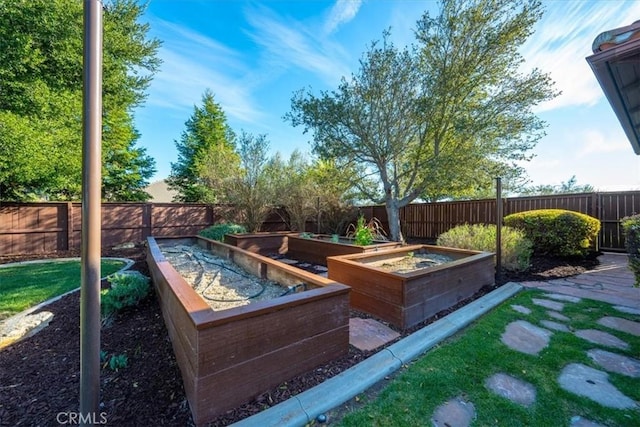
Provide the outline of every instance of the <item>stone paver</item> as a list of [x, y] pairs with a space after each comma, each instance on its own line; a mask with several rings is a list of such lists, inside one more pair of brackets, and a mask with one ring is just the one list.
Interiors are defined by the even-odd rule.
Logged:
[[615, 306], [613, 306], [613, 308], [619, 311], [624, 313], [631, 314], [640, 315], [640, 309], [625, 306], [617, 305]]
[[501, 341], [510, 348], [527, 354], [536, 355], [544, 348], [548, 345], [552, 332], [548, 330], [538, 327], [526, 321], [520, 320], [509, 323], [501, 337]]
[[608, 374], [579, 363], [572, 363], [563, 368], [558, 379], [559, 385], [565, 390], [570, 392], [593, 400], [604, 406], [619, 409], [630, 409], [636, 407], [636, 403], [630, 398], [622, 393], [608, 381]]
[[578, 330], [574, 332], [576, 336], [597, 344], [618, 348], [626, 350], [629, 346], [626, 342], [613, 335], [603, 331], [592, 329], [588, 329], [584, 330]]
[[328, 268], [324, 266], [319, 265], [315, 265], [314, 268], [317, 271], [323, 272], [327, 272], [328, 270]]
[[351, 318], [349, 321], [349, 343], [360, 350], [367, 351], [372, 350], [398, 337], [399, 334], [383, 324], [373, 319]]
[[528, 407], [535, 402], [536, 392], [535, 387], [531, 384], [519, 379], [503, 373], [497, 373], [486, 380], [485, 385], [488, 389], [498, 395], [508, 399], [515, 403]]
[[511, 305], [511, 308], [520, 313], [525, 314], [531, 314], [531, 310], [528, 308], [521, 305]]
[[596, 363], [606, 370], [606, 371], [618, 373], [623, 375], [635, 378], [640, 378], [640, 360], [604, 350], [600, 349], [592, 349], [587, 352], [588, 356]]
[[465, 401], [460, 397], [456, 398], [448, 401], [444, 404], [438, 407], [431, 418], [432, 426], [435, 427], [468, 427], [477, 415], [473, 403]]
[[564, 324], [559, 323], [547, 320], [542, 320], [541, 323], [544, 327], [558, 331], [566, 332], [570, 332], [569, 328]]
[[543, 295], [546, 298], [550, 298], [555, 300], [569, 302], [573, 303], [577, 303], [581, 301], [581, 298], [573, 296], [555, 293], [547, 293]]
[[597, 423], [581, 417], [582, 416], [573, 416], [571, 419], [570, 423], [570, 427], [607, 427], [607, 426]]
[[549, 310], [545, 313], [549, 316], [557, 320], [568, 322], [570, 319], [570, 318], [562, 314], [555, 311]]
[[564, 307], [564, 304], [559, 302], [546, 299], [533, 298], [532, 301], [534, 304], [553, 310], [558, 311], [562, 311]]
[[600, 319], [599, 319], [597, 323], [604, 326], [617, 330], [625, 332], [636, 336], [640, 336], [640, 322], [636, 322], [621, 318], [615, 317], [606, 316]]

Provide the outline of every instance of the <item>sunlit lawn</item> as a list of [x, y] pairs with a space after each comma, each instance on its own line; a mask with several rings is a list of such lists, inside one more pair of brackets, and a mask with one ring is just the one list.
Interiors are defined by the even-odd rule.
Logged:
[[[70, 260], [68, 261], [55, 261], [40, 263], [30, 263], [9, 267], [0, 267], [0, 319], [10, 316], [48, 299], [79, 287], [81, 280], [81, 264], [79, 260]], [[126, 264], [122, 261], [103, 259], [101, 263], [101, 276], [103, 277], [118, 271]]]
[[[361, 409], [347, 415], [341, 422], [341, 426], [408, 426], [431, 425], [430, 419], [437, 407], [450, 399], [460, 397], [473, 403], [478, 414], [473, 426], [568, 426], [572, 417], [578, 415], [607, 426], [640, 426], [640, 410], [620, 410], [607, 408], [589, 399], [567, 392], [559, 386], [557, 378], [563, 367], [570, 363], [581, 363], [598, 369], [587, 355], [587, 350], [599, 347], [568, 332], [555, 332], [548, 347], [537, 356], [527, 355], [508, 348], [499, 341], [508, 323], [523, 318], [534, 324], [548, 318], [545, 308], [532, 304], [531, 297], [540, 295], [531, 291], [522, 293], [504, 303], [458, 335], [426, 354], [392, 381], [377, 398], [370, 401]], [[484, 385], [486, 379], [500, 371], [520, 378], [534, 385], [537, 391], [536, 402], [529, 408], [511, 402], [490, 392]], [[563, 314], [570, 318], [569, 327], [575, 329], [606, 329], [595, 323], [603, 316], [623, 317], [640, 322], [640, 317], [618, 312], [608, 304], [590, 300], [584, 300], [575, 304], [566, 304]], [[640, 401], [640, 379], [609, 372], [609, 380], [622, 392], [636, 401]], [[616, 350], [622, 354], [636, 358], [640, 352], [640, 337], [617, 332], [630, 345], [628, 350]], [[518, 313], [510, 307], [513, 303], [531, 308], [532, 313], [526, 316]], [[361, 396], [359, 401], [366, 401], [368, 396]]]

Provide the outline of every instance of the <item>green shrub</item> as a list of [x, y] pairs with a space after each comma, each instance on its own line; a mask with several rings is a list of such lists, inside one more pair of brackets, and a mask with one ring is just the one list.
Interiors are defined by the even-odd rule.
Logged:
[[622, 218], [621, 223], [623, 228], [625, 240], [625, 247], [629, 255], [629, 267], [634, 272], [635, 278], [635, 286], [640, 288], [640, 214]]
[[600, 228], [600, 220], [584, 214], [572, 211], [557, 209], [543, 209], [517, 213], [509, 215], [504, 218], [505, 225], [523, 230], [525, 234], [533, 243], [533, 249], [535, 254], [566, 257], [567, 256], [585, 256], [596, 246], [597, 238]]
[[[496, 226], [478, 224], [472, 225], [466, 224], [455, 227], [440, 235], [437, 240], [437, 244], [442, 246], [473, 250], [492, 252], [496, 253]], [[530, 240], [526, 238], [522, 231], [508, 227], [502, 227], [501, 232], [501, 264], [503, 268], [514, 271], [521, 271], [526, 270], [529, 266], [532, 253], [532, 244]]]
[[140, 301], [146, 297], [150, 289], [149, 279], [141, 274], [125, 273], [118, 273], [109, 277], [110, 288], [101, 291], [101, 310], [103, 323], [109, 323], [115, 313], [123, 308], [136, 305]]
[[245, 227], [241, 225], [233, 223], [219, 223], [221, 224], [216, 224], [200, 231], [199, 235], [206, 238], [223, 242], [225, 234], [235, 234], [246, 233], [247, 231]]

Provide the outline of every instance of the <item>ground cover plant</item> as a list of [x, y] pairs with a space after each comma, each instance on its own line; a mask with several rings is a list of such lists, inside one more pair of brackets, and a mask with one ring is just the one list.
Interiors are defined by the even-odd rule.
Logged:
[[[531, 290], [523, 292], [508, 300], [457, 335], [446, 341], [411, 365], [390, 382], [376, 398], [369, 398], [368, 403], [358, 410], [345, 416], [338, 425], [345, 426], [375, 426], [426, 425], [437, 407], [450, 399], [461, 396], [475, 405], [477, 417], [473, 425], [536, 426], [569, 425], [572, 417], [578, 415], [610, 427], [640, 425], [640, 411], [611, 409], [563, 390], [558, 383], [557, 378], [563, 367], [570, 363], [580, 363], [598, 368], [587, 355], [588, 350], [599, 347], [570, 333], [555, 331], [548, 346], [537, 357], [512, 350], [501, 343], [500, 338], [509, 323], [524, 317], [510, 306], [516, 304], [532, 309], [532, 313], [525, 316], [530, 323], [537, 324], [548, 317], [546, 308], [532, 304], [531, 299], [543, 293]], [[621, 313], [608, 304], [590, 300], [583, 300], [575, 304], [566, 304], [562, 313], [571, 319], [568, 323], [570, 329], [606, 329], [595, 322], [603, 316], [614, 316], [639, 321], [640, 316]], [[488, 391], [484, 384], [485, 380], [498, 372], [508, 373], [534, 385], [537, 391], [536, 402], [529, 408], [513, 403]], [[609, 381], [631, 399], [640, 400], [640, 380], [609, 372]], [[640, 337], [623, 333], [624, 340], [630, 344], [629, 349], [615, 351], [633, 357], [640, 353]], [[365, 395], [357, 400], [366, 401]]]
[[[70, 260], [66, 261], [54, 261], [43, 263], [33, 263], [0, 268], [0, 319], [19, 312], [48, 299], [80, 287], [81, 281], [81, 265], [79, 260]], [[124, 261], [101, 259], [101, 272], [102, 276], [113, 274], [125, 266]]]

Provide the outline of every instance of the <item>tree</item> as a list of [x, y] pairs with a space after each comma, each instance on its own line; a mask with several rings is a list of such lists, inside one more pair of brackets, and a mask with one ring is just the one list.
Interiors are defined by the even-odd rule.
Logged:
[[254, 136], [243, 131], [238, 138], [238, 151], [240, 162], [240, 166], [235, 173], [231, 172], [226, 178], [218, 181], [222, 192], [223, 200], [230, 205], [230, 218], [241, 223], [250, 232], [258, 232], [271, 210], [274, 196], [274, 186], [268, 171], [268, 155], [269, 143], [264, 135]]
[[182, 133], [180, 141], [175, 141], [178, 152], [178, 161], [171, 164], [171, 172], [167, 180], [169, 188], [178, 191], [178, 195], [174, 200], [184, 202], [202, 202], [211, 203], [216, 202], [219, 192], [216, 188], [216, 184], [230, 171], [238, 166], [239, 160], [235, 151], [235, 135], [227, 123], [225, 114], [220, 105], [215, 102], [214, 96], [210, 90], [206, 90], [202, 98], [202, 107], [194, 106], [194, 111], [191, 117], [185, 122], [186, 130]]
[[285, 208], [287, 216], [282, 218], [291, 230], [305, 232], [307, 221], [311, 219], [316, 211], [317, 188], [309, 173], [310, 166], [304, 155], [298, 150], [294, 150], [287, 161], [284, 161], [278, 152], [269, 162], [269, 170], [274, 182], [276, 195], [276, 203]]
[[315, 184], [316, 193], [312, 196], [316, 199], [315, 214], [320, 232], [331, 234], [344, 234], [348, 224], [356, 219], [357, 209], [353, 202], [359, 198], [359, 194], [354, 188], [354, 183], [357, 178], [357, 173], [353, 165], [341, 164], [335, 159], [317, 159], [311, 163], [308, 172], [310, 180]]
[[[73, 0], [34, 0], [29, 1], [3, 2], [0, 8], [0, 94], [0, 115], [2, 119], [0, 133], [0, 198], [22, 200], [30, 198], [79, 199], [81, 195], [82, 77], [83, 3]], [[133, 109], [144, 101], [146, 90], [161, 61], [156, 57], [160, 41], [146, 38], [150, 26], [139, 22], [145, 8], [132, 0], [113, 0], [104, 4], [103, 93], [103, 170], [105, 197], [146, 200], [149, 196], [141, 190], [155, 170], [154, 162], [143, 149], [134, 147], [139, 135], [133, 125]], [[128, 179], [128, 173], [136, 175], [139, 179]]]
[[374, 202], [386, 204], [391, 238], [398, 241], [403, 240], [400, 228], [399, 209], [427, 192], [429, 187], [451, 175], [462, 181], [470, 179], [469, 171], [483, 162], [510, 162], [523, 159], [543, 134], [543, 122], [532, 113], [532, 107], [555, 96], [549, 77], [535, 69], [525, 76], [518, 71], [523, 61], [517, 50], [531, 33], [534, 23], [541, 17], [542, 11], [539, 1], [481, 0], [444, 0], [438, 17], [433, 18], [426, 12], [418, 22], [416, 35], [419, 46], [398, 50], [388, 40], [388, 34], [384, 33], [382, 43], [373, 43], [360, 62], [360, 70], [348, 81], [344, 78], [336, 92], [322, 92], [318, 98], [309, 91], [294, 94], [291, 111], [285, 116], [294, 126], [303, 125], [305, 132], [313, 130], [313, 150], [321, 156], [356, 162], [364, 166], [362, 178], [376, 177], [377, 185], [359, 183], [359, 190]]
[[594, 187], [590, 184], [578, 185], [574, 174], [569, 180], [558, 185], [554, 185], [544, 184], [524, 189], [522, 192], [523, 195], [531, 196], [538, 195], [567, 194], [576, 193], [586, 193], [594, 191]]

